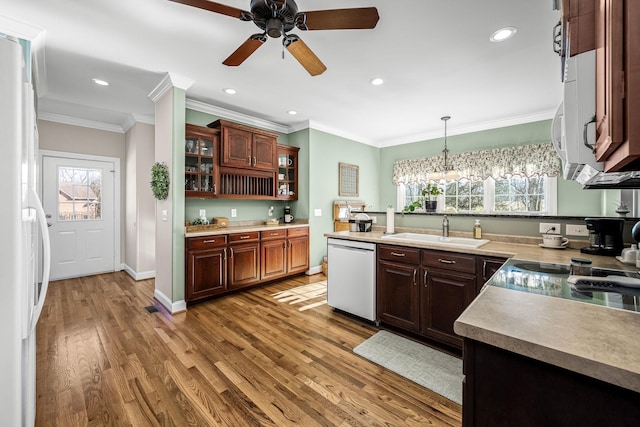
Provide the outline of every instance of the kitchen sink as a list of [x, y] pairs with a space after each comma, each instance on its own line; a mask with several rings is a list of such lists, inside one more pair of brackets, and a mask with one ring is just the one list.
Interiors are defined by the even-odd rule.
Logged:
[[444, 237], [437, 235], [414, 233], [399, 233], [395, 234], [382, 236], [382, 239], [389, 240], [394, 240], [406, 242], [427, 243], [454, 247], [477, 248], [489, 242], [489, 240], [458, 237]]

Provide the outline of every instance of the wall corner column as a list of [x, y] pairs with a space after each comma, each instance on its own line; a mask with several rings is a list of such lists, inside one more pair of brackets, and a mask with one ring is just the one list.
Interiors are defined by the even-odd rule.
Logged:
[[169, 168], [170, 180], [170, 188], [167, 200], [156, 200], [155, 224], [156, 250], [156, 271], [154, 297], [173, 314], [186, 309], [184, 290], [184, 207], [185, 203], [183, 182], [184, 176], [184, 146], [186, 103], [186, 91], [195, 82], [187, 78], [169, 72], [148, 96], [155, 104], [155, 162], [165, 162]]

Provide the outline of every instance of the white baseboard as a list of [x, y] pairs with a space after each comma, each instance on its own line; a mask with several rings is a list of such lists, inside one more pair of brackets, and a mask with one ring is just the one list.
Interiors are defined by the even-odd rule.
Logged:
[[183, 300], [174, 302], [160, 291], [158, 289], [154, 289], [154, 295], [155, 299], [159, 301], [166, 309], [170, 311], [171, 315], [179, 312], [186, 311], [186, 301]]
[[315, 266], [308, 269], [305, 273], [307, 275], [312, 275], [322, 273], [322, 267], [320, 264], [319, 266]]
[[130, 275], [136, 281], [149, 279], [151, 278], [155, 278], [155, 271], [139, 272], [134, 271], [133, 269], [126, 264], [123, 264], [123, 268], [121, 268]]

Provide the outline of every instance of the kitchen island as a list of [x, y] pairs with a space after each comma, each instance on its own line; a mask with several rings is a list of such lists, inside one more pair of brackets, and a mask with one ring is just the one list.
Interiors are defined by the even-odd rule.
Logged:
[[[455, 332], [464, 338], [465, 381], [463, 403], [464, 425], [636, 425], [640, 415], [640, 313], [567, 299], [516, 290], [494, 285], [489, 281], [453, 325]], [[636, 272], [635, 266], [623, 264], [612, 257], [582, 254], [577, 247], [557, 250], [543, 248], [529, 238], [510, 238], [511, 242], [493, 241], [479, 247], [465, 250], [468, 254], [507, 258], [511, 260], [552, 265], [568, 265], [573, 257], [591, 259], [594, 267]], [[325, 234], [330, 237], [457, 252], [461, 249], [436, 244], [394, 241], [375, 231], [370, 233], [341, 232]], [[627, 297], [627, 303], [640, 308], [640, 297]], [[559, 278], [566, 281], [566, 272]]]

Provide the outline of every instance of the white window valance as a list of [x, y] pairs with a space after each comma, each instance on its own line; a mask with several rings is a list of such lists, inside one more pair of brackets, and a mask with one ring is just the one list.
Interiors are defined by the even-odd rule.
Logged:
[[[483, 180], [489, 177], [496, 179], [517, 175], [530, 177], [538, 175], [556, 176], [560, 170], [560, 163], [554, 147], [550, 142], [545, 144], [534, 144], [455, 154], [448, 155], [448, 162], [459, 174], [460, 179]], [[415, 184], [427, 182], [432, 173], [440, 172], [444, 163], [444, 156], [434, 156], [425, 158], [395, 161], [393, 169], [393, 181], [394, 185], [405, 184]]]

